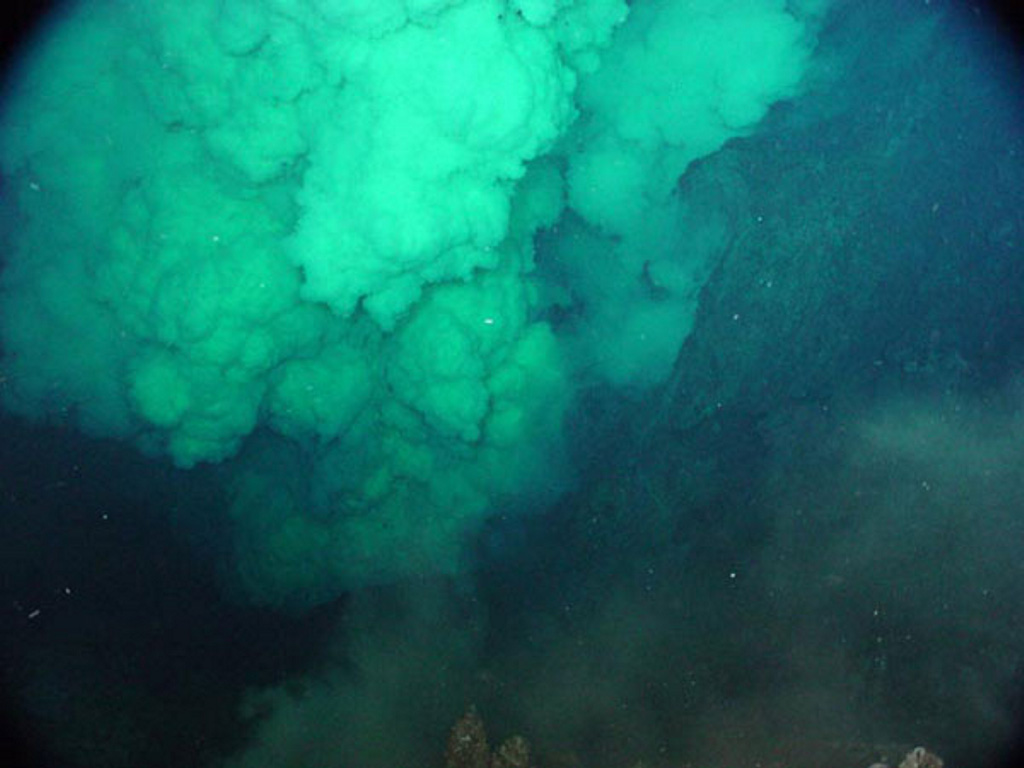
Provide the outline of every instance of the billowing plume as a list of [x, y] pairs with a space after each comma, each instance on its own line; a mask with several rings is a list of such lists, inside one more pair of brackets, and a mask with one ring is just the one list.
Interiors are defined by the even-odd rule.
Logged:
[[[7, 408], [19, 414], [77, 425], [91, 434], [125, 439], [182, 467], [223, 461], [230, 498], [230, 582], [251, 599], [294, 608], [321, 602], [355, 585], [465, 567], [463, 542], [489, 513], [542, 507], [567, 481], [562, 421], [583, 370], [614, 384], [651, 384], [663, 377], [689, 324], [697, 291], [725, 236], [720, 222], [692, 214], [674, 186], [691, 161], [752, 130], [772, 101], [795, 94], [811, 48], [810, 19], [773, 0], [651, 0], [628, 5], [622, 0], [225, 0], [85, 3], [58, 19], [26, 61], [5, 99], [0, 134], [6, 263], [0, 305]], [[554, 328], [544, 319], [552, 303], [567, 304], [567, 321]]]

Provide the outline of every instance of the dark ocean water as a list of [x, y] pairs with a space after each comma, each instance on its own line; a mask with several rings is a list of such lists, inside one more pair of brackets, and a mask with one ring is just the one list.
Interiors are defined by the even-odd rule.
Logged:
[[[176, 414], [141, 405], [148, 431], [99, 422], [93, 403], [138, 396], [142, 384], [112, 394], [89, 372], [72, 407], [30, 375], [24, 349], [3, 349], [0, 380], [9, 409], [0, 421], [0, 649], [4, 734], [32, 765], [372, 768], [443, 765], [448, 730], [474, 704], [495, 742], [522, 733], [542, 768], [654, 766], [864, 768], [879, 760], [895, 767], [908, 749], [922, 744], [953, 766], [1011, 765], [1024, 728], [1024, 61], [1011, 18], [960, 3], [836, 2], [820, 19], [803, 90], [775, 104], [752, 129], [688, 164], [671, 195], [684, 203], [689, 228], [663, 259], [706, 251], [679, 336], [657, 382], [594, 374], [607, 360], [584, 364], [612, 328], [593, 307], [600, 279], [573, 270], [561, 232], [584, 228], [575, 212], [531, 230], [539, 295], [531, 311], [570, 357], [556, 451], [545, 438], [526, 447], [529, 470], [499, 469], [478, 521], [457, 533], [458, 553], [433, 569], [421, 565], [449, 545], [447, 519], [464, 513], [463, 485], [444, 497], [451, 509], [426, 500], [415, 545], [386, 533], [307, 546], [291, 561], [238, 521], [237, 495], [254, 492], [268, 508], [293, 504], [313, 520], [364, 519], [383, 495], [352, 501], [346, 472], [373, 477], [358, 456], [330, 459], [331, 435], [289, 435], [265, 402], [239, 450], [268, 480], [250, 487], [232, 458], [185, 467], [170, 437]], [[13, 193], [19, 172], [0, 158], [0, 242], [10, 278], [3, 284], [4, 344], [20, 338], [18, 294], [45, 284], [19, 275], [53, 255], [37, 243], [52, 234]], [[631, 309], [656, 313], [676, 300], [677, 285], [650, 273], [643, 263]], [[39, 344], [65, 356], [91, 353], [94, 335], [71, 322], [38, 331]], [[380, 526], [405, 526], [422, 500], [410, 493]], [[425, 409], [410, 431], [459, 425]], [[74, 242], [61, 217], [54, 215], [54, 250]], [[597, 273], [628, 233], [594, 251]], [[364, 564], [331, 565], [332, 545]], [[301, 536], [283, 525], [273, 544], [288, 547]], [[487, 442], [476, 436], [454, 453], [462, 458]], [[545, 379], [548, 368], [523, 364], [526, 378]], [[431, 454], [439, 473], [463, 471]], [[53, 304], [77, 307], [71, 289]], [[335, 417], [310, 401], [318, 421]]]

